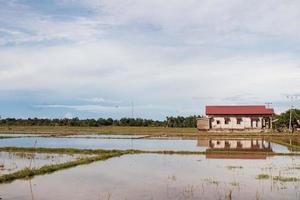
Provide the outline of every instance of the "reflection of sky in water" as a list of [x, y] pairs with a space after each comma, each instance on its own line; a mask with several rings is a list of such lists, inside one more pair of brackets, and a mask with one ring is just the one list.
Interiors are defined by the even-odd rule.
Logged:
[[[265, 173], [274, 176], [279, 175], [300, 177], [300, 170], [291, 169], [295, 166], [299, 166], [300, 157], [280, 156], [270, 157], [266, 160], [205, 159], [205, 155], [170, 155], [148, 154], [140, 154], [138, 155], [127, 155], [111, 159], [56, 172], [52, 174], [41, 176], [37, 176], [32, 179], [33, 193], [35, 198], [47, 200], [54, 199], [72, 199], [74, 200], [85, 199], [126, 199], [136, 200], [145, 199], [225, 199], [230, 190], [232, 194], [232, 199], [241, 199], [250, 200], [259, 198], [260, 199], [299, 199], [300, 195], [300, 183], [282, 182], [274, 182], [270, 180], [258, 180], [255, 178], [258, 174]], [[1, 197], [6, 199], [30, 199], [29, 182], [18, 180], [10, 184], [1, 185]], [[239, 168], [229, 168], [235, 166]], [[48, 190], [55, 191], [49, 193]]]
[[291, 152], [287, 147], [279, 144], [273, 143], [271, 143], [271, 146], [274, 152], [287, 153]]
[[113, 139], [135, 139], [142, 138], [148, 135], [117, 135], [113, 134], [115, 135], [105, 134], [83, 134], [81, 135], [72, 135], [66, 136], [64, 137], [71, 138], [96, 138]]
[[24, 168], [29, 167], [31, 162], [31, 167], [35, 168], [40, 167], [44, 165], [51, 164], [60, 163], [76, 159], [79, 155], [54, 154], [40, 153], [24, 153], [4, 152], [0, 152], [0, 165], [4, 165], [0, 169], [0, 175], [3, 174], [11, 173]]
[[29, 147], [33, 147], [37, 140], [36, 147], [53, 147], [76, 148], [81, 148], [98, 149], [96, 148], [105, 149], [119, 149], [123, 150], [128, 149], [151, 150], [177, 150], [200, 151], [204, 151], [207, 147], [201, 147], [197, 146], [197, 140], [173, 140], [151, 139], [100, 139], [78, 138], [59, 138], [51, 137], [53, 138], [45, 137], [37, 137], [33, 138], [23, 138], [1, 139], [0, 142], [0, 146], [10, 146]]
[[[194, 151], [205, 151], [209, 146], [208, 140], [178, 139], [157, 139], [153, 138], [149, 139], [135, 139], [137, 138], [127, 139], [128, 138], [118, 139], [119, 135], [115, 135], [115, 139], [110, 138], [105, 138], [111, 135], [101, 135], [105, 137], [103, 138], [67, 137], [36, 137], [20, 138], [0, 139], [0, 146], [5, 147], [9, 146], [28, 147], [34, 147], [36, 141], [36, 147], [70, 148], [91, 149], [118, 149], [123, 150], [127, 149], [150, 150], [155, 150]], [[287, 153], [289, 152], [288, 148], [279, 144], [271, 143], [271, 147], [274, 152]], [[267, 146], [268, 142], [264, 141], [265, 145]], [[225, 140], [220, 140], [222, 144]], [[235, 141], [231, 139], [231, 141]]]

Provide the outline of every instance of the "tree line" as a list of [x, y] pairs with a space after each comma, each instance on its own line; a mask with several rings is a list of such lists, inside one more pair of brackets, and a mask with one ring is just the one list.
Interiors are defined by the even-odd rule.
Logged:
[[[164, 120], [157, 120], [137, 118], [128, 118], [114, 119], [110, 118], [88, 119], [80, 119], [76, 117], [71, 119], [67, 118], [60, 119], [30, 118], [26, 119], [8, 118], [0, 119], [0, 126], [68, 126], [89, 127], [112, 126], [126, 126], [149, 127], [172, 127], [176, 128], [181, 127], [188, 127], [193, 128], [197, 126], [197, 118], [202, 117], [194, 115], [185, 117], [183, 116], [172, 117], [168, 117]], [[289, 125], [290, 114], [290, 110], [285, 112], [274, 116], [274, 128], [287, 128]], [[292, 109], [292, 126], [299, 126], [300, 120], [300, 109]]]
[[300, 120], [300, 110], [298, 109], [292, 109], [280, 114], [281, 115], [276, 115], [275, 118], [274, 127], [279, 128], [287, 128], [289, 127], [290, 115], [291, 117], [291, 125], [295, 127], [295, 126], [299, 126]]
[[186, 117], [180, 116], [175, 117], [167, 117], [166, 120], [157, 120], [137, 118], [128, 118], [114, 119], [110, 118], [88, 119], [80, 119], [77, 117], [71, 119], [67, 118], [59, 119], [35, 118], [22, 119], [12, 118], [8, 118], [0, 119], [0, 126], [56, 126], [89, 127], [114, 126], [122, 126], [157, 127], [196, 127], [197, 123], [197, 116], [190, 116]]

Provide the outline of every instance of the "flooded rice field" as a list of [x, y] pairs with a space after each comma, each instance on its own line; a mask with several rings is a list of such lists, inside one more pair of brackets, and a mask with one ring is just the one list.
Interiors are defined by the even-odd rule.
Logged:
[[[220, 157], [210, 158], [205, 155], [172, 155], [150, 154], [139, 154], [137, 155], [126, 155], [116, 158], [112, 158], [106, 161], [101, 161], [41, 176], [37, 176], [30, 180], [17, 180], [11, 183], [0, 185], [0, 197], [3, 199], [29, 199], [40, 199], [47, 200], [54, 199], [58, 200], [69, 199], [75, 200], [84, 199], [116, 200], [167, 199], [250, 199], [300, 199], [300, 157], [288, 156], [279, 156], [260, 158], [246, 158], [242, 159], [226, 157], [228, 158]], [[289, 177], [296, 177], [295, 179], [287, 178]]]
[[[84, 155], [76, 154], [75, 155], [50, 153], [51, 149], [44, 149], [47, 153], [29, 153], [23, 148], [24, 152], [10, 152], [0, 151], [0, 190], [0, 199], [14, 200], [19, 199], [41, 199], [46, 200], [55, 199], [59, 200], [68, 199], [126, 200], [183, 199], [225, 199], [300, 199], [300, 157], [293, 154], [275, 155], [269, 153], [299, 153], [298, 142], [290, 139], [275, 141], [262, 138], [200, 138], [196, 139], [175, 137], [151, 137], [147, 135], [107, 135], [87, 134], [52, 137], [45, 137], [39, 135], [13, 134], [13, 138], [0, 138], [0, 147], [29, 147], [91, 149], [104, 149], [109, 150], [116, 149], [115, 154], [106, 160], [91, 162], [85, 160], [96, 156], [96, 154], [88, 153]], [[51, 165], [61, 165], [61, 169], [53, 170], [51, 174], [41, 173], [31, 178], [21, 179], [29, 176], [21, 176], [6, 182], [3, 177], [13, 175], [23, 169], [39, 169], [46, 165], [51, 172]], [[190, 151], [193, 155], [187, 152], [183, 155], [160, 154], [160, 151]], [[130, 149], [153, 151], [157, 153], [131, 154], [135, 151], [119, 151]], [[79, 166], [74, 165], [64, 168], [71, 161], [77, 162], [79, 158], [85, 158]], [[297, 146], [293, 150], [291, 146]], [[200, 154], [195, 154], [196, 150]], [[6, 136], [11, 134], [2, 134]]]
[[24, 134], [26, 133], [22, 134], [24, 133], [19, 134], [15, 133], [0, 133], [0, 137], [32, 137], [43, 136], [40, 134]]
[[65, 136], [63, 137], [70, 138], [88, 138], [95, 139], [93, 138], [106, 139], [139, 139], [147, 137], [149, 135], [120, 135], [122, 134], [118, 135], [104, 134], [78, 134], [80, 135], [76, 134], [78, 135], [71, 135]]
[[20, 147], [32, 147], [63, 148], [95, 149], [105, 149], [109, 150], [114, 149], [125, 150], [129, 149], [146, 150], [157, 150], [161, 151], [165, 150], [182, 151], [207, 151], [211, 150], [224, 151], [257, 151], [283, 153], [290, 153], [292, 150], [283, 145], [268, 141], [261, 138], [247, 139], [239, 138], [241, 139], [192, 139], [170, 138], [161, 138], [155, 137], [155, 138], [143, 136], [130, 135], [80, 135], [76, 136], [72, 135], [65, 137], [38, 137], [10, 138], [0, 139], [0, 147], [7, 147], [11, 146]]
[[65, 162], [75, 160], [82, 157], [84, 155], [79, 155], [73, 154], [75, 155], [59, 154], [38, 153], [20, 152], [0, 152], [0, 175], [16, 172], [17, 171], [23, 169], [27, 167], [36, 168], [38, 168], [45, 165], [62, 163]]
[[151, 139], [117, 139], [95, 138], [92, 139], [88, 138], [72, 138], [50, 137], [35, 137], [31, 138], [18, 138], [0, 139], [0, 147], [14, 146], [21, 147], [40, 147], [69, 148], [92, 149], [115, 149], [124, 150], [128, 149], [149, 150], [175, 150], [198, 151], [204, 151], [207, 147], [197, 146], [197, 140], [173, 140]]

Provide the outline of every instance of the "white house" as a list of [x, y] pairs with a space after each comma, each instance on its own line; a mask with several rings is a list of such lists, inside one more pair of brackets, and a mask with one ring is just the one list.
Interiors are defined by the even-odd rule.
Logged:
[[201, 130], [258, 130], [256, 131], [264, 130], [272, 128], [272, 117], [274, 113], [274, 110], [270, 108], [267, 108], [263, 105], [246, 105], [244, 106], [206, 106], [206, 118], [202, 118], [198, 120], [198, 129]]

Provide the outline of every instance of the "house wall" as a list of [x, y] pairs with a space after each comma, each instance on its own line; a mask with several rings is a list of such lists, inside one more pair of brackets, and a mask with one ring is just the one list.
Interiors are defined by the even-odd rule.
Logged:
[[[215, 116], [211, 116], [211, 129], [261, 129], [262, 127], [262, 121], [263, 117], [256, 117], [259, 119], [256, 123], [256, 121], [253, 121], [253, 126], [252, 128], [251, 121], [251, 117], [249, 116], [240, 117], [238, 118], [242, 118], [241, 124], [237, 124], [237, 117], [216, 116]], [[229, 118], [230, 120], [228, 124], [225, 124], [225, 118]], [[218, 120], [220, 123], [219, 125], [217, 122]]]
[[197, 126], [198, 130], [208, 130], [210, 129], [210, 125], [209, 122], [210, 122], [209, 118], [198, 118], [197, 121]]

